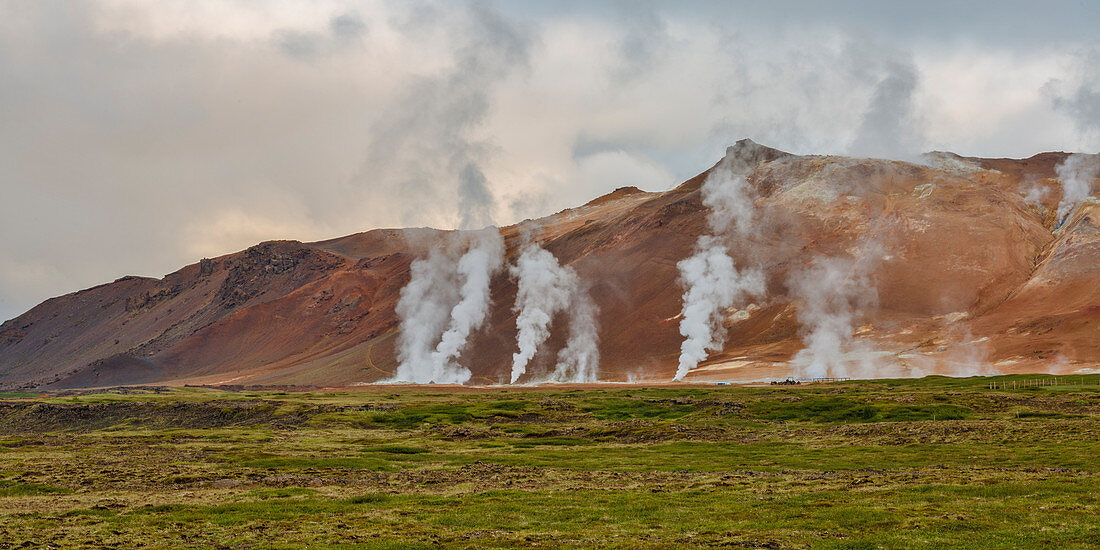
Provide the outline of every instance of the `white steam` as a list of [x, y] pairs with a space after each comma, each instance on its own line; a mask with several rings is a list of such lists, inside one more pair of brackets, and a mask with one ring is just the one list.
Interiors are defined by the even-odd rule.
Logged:
[[1063, 194], [1058, 206], [1057, 214], [1058, 224], [1064, 223], [1065, 219], [1081, 202], [1092, 194], [1092, 183], [1100, 174], [1100, 155], [1076, 154], [1068, 155], [1056, 168], [1056, 173], [1062, 185]]
[[510, 269], [512, 275], [518, 279], [518, 289], [515, 306], [518, 313], [516, 321], [518, 352], [514, 353], [510, 380], [513, 384], [525, 373], [527, 364], [550, 335], [550, 325], [554, 316], [568, 307], [577, 285], [577, 276], [571, 268], [561, 266], [550, 252], [534, 244], [528, 244]]
[[809, 268], [792, 273], [788, 283], [792, 297], [799, 301], [797, 316], [802, 328], [805, 347], [795, 355], [791, 362], [800, 377], [809, 378], [862, 376], [873, 373], [875, 354], [854, 338], [854, 323], [861, 317], [861, 312], [877, 302], [877, 292], [870, 276], [881, 252], [877, 246], [872, 246], [859, 258], [835, 257], [817, 257]]
[[453, 383], [465, 383], [469, 378], [469, 371], [453, 362], [465, 346], [471, 331], [481, 327], [488, 313], [490, 301], [489, 293], [491, 278], [501, 267], [503, 252], [503, 243], [497, 231], [493, 229], [478, 233], [469, 250], [462, 256], [457, 265], [458, 278], [460, 282], [460, 300], [451, 311], [451, 321], [432, 356], [433, 380], [446, 383], [452, 377], [451, 373], [462, 372], [461, 380], [454, 376]]
[[428, 383], [433, 381], [432, 353], [450, 317], [450, 311], [459, 300], [453, 267], [454, 258], [449, 253], [435, 248], [426, 258], [412, 262], [410, 282], [402, 288], [396, 310], [400, 323], [398, 351], [399, 365], [392, 380], [416, 383]]
[[560, 353], [551, 380], [557, 382], [584, 383], [597, 381], [599, 359], [598, 340], [598, 324], [596, 318], [597, 309], [587, 292], [581, 292], [575, 295], [575, 299], [571, 307], [569, 320], [570, 336], [566, 346]]
[[489, 289], [492, 276], [502, 268], [503, 242], [495, 227], [473, 232], [467, 249], [456, 261], [457, 249], [433, 250], [427, 258], [413, 261], [410, 282], [403, 288], [396, 311], [401, 321], [398, 356], [400, 362], [392, 382], [463, 384], [471, 378], [471, 371], [455, 361], [468, 343], [469, 335], [484, 324], [490, 305]]
[[923, 144], [924, 140], [920, 122], [915, 113], [915, 95], [920, 82], [920, 74], [913, 59], [899, 55], [886, 62], [883, 68], [884, 76], [876, 86], [869, 106], [862, 119], [848, 151], [854, 155], [880, 158], [913, 159]]
[[685, 288], [679, 334], [684, 335], [675, 380], [681, 380], [712, 351], [720, 351], [725, 343], [724, 313], [731, 308], [742, 304], [746, 297], [763, 295], [765, 291], [764, 273], [758, 268], [738, 270], [728, 251], [726, 241], [731, 232], [738, 237], [747, 237], [752, 233], [754, 204], [749, 194], [745, 174], [748, 170], [747, 163], [733, 156], [728, 156], [710, 174], [701, 188], [704, 205], [710, 208], [707, 218], [710, 234], [701, 235], [695, 245], [693, 255], [678, 263], [681, 285]]
[[551, 253], [532, 242], [524, 247], [514, 266], [510, 268], [511, 274], [519, 281], [515, 309], [517, 313], [517, 343], [520, 351], [514, 353], [510, 380], [513, 384], [526, 373], [527, 366], [540, 347], [549, 337], [551, 324], [555, 316], [569, 310], [570, 338], [565, 348], [560, 352], [558, 363], [551, 378], [556, 381], [581, 382], [595, 381], [598, 362], [596, 309], [587, 293], [582, 290], [579, 278], [573, 268], [561, 265]]
[[991, 343], [988, 337], [975, 338], [967, 326], [952, 329], [949, 334], [952, 343], [947, 349], [942, 361], [944, 365], [940, 368], [941, 373], [957, 377], [980, 376], [999, 374], [989, 358], [993, 350]]
[[1040, 205], [1050, 192], [1049, 188], [1034, 181], [1028, 181], [1021, 185], [1020, 191], [1023, 196], [1025, 203], [1031, 204]]

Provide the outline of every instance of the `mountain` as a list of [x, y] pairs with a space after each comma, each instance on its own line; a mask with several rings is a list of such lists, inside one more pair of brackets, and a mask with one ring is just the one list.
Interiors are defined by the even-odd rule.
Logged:
[[[1056, 213], [1064, 195], [1059, 170], [1071, 155], [1046, 152], [1026, 159], [985, 159], [930, 152], [917, 163], [829, 156], [798, 156], [741, 140], [714, 167], [664, 193], [623, 188], [585, 204], [537, 220], [536, 240], [587, 283], [598, 310], [601, 380], [670, 380], [678, 365], [683, 288], [677, 263], [692, 254], [698, 237], [709, 231], [701, 187], [711, 174], [728, 168], [731, 158], [749, 166], [745, 178], [754, 199], [755, 223], [750, 236], [727, 238], [734, 263], [762, 270], [767, 293], [722, 313], [725, 344], [688, 375], [687, 380], [759, 380], [801, 375], [808, 354], [849, 365], [828, 375], [903, 376], [1005, 372], [1093, 372], [1100, 359], [1100, 203], [1085, 198], [1061, 221]], [[0, 385], [10, 388], [66, 388], [155, 383], [348, 385], [383, 380], [395, 371], [399, 321], [394, 311], [413, 262], [449, 240], [456, 232], [422, 229], [379, 229], [321, 242], [273, 241], [190, 265], [160, 279], [131, 277], [48, 300], [0, 326]], [[492, 280], [488, 322], [473, 334], [459, 361], [473, 371], [472, 383], [506, 383], [516, 343], [516, 281], [503, 269]], [[556, 329], [532, 361], [531, 373], [546, 372], [565, 339]], [[511, 264], [526, 240], [519, 226], [501, 227], [506, 261]]]

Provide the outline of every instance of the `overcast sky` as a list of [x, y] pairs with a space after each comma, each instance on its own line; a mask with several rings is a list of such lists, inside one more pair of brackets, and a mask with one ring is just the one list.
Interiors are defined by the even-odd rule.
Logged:
[[13, 317], [46, 298], [133, 274], [159, 277], [197, 259], [228, 253], [267, 239], [317, 240], [387, 226], [469, 227], [546, 215], [626, 185], [661, 191], [715, 163], [727, 145], [743, 137], [790, 151], [910, 158], [921, 150], [949, 150], [968, 155], [1025, 156], [1048, 150], [1100, 149], [1100, 10], [1091, 2], [816, 2], [509, 2], [105, 0], [4, 0], [0, 10], [0, 320]]

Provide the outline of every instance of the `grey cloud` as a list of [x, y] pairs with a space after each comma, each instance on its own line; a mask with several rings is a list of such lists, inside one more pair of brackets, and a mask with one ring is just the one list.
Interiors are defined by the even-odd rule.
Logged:
[[[0, 106], [6, 123], [0, 126], [0, 229], [7, 237], [0, 247], [0, 318], [15, 315], [45, 298], [133, 274], [159, 276], [206, 255], [228, 252], [268, 238], [318, 238], [326, 235], [325, 222], [308, 221], [311, 195], [329, 196], [329, 191], [300, 185], [304, 182], [331, 179], [340, 167], [339, 150], [316, 146], [329, 140], [354, 144], [363, 140], [332, 123], [334, 113], [353, 118], [363, 99], [358, 82], [340, 88], [295, 77], [282, 59], [253, 44], [188, 35], [158, 39], [97, 29], [97, 6], [87, 2], [12, 2], [0, 8]], [[195, 230], [220, 240], [212, 247], [195, 241]], [[243, 213], [235, 227], [226, 227], [221, 220]]]
[[273, 39], [278, 48], [286, 55], [303, 60], [312, 60], [320, 56], [333, 53], [362, 37], [367, 31], [367, 26], [358, 14], [350, 12], [331, 18], [327, 28], [323, 31], [279, 30], [274, 33]]
[[318, 33], [306, 33], [295, 31], [289, 31], [285, 30], [276, 32], [276, 41], [280, 49], [286, 54], [292, 57], [307, 59], [313, 58], [319, 54], [322, 43], [325, 37]]
[[611, 71], [612, 80], [617, 85], [622, 85], [647, 72], [654, 66], [657, 57], [667, 48], [669, 39], [664, 19], [649, 2], [628, 2], [619, 6], [625, 33], [618, 42], [618, 63]]
[[333, 36], [342, 40], [349, 40], [358, 38], [367, 32], [367, 26], [361, 17], [357, 14], [352, 12], [342, 14], [331, 19], [329, 24], [329, 28]]
[[1095, 47], [1078, 53], [1074, 73], [1067, 79], [1056, 79], [1051, 81], [1044, 87], [1044, 91], [1050, 98], [1055, 108], [1061, 111], [1071, 118], [1075, 126], [1083, 133], [1091, 137], [1100, 137], [1100, 49]]
[[710, 68], [717, 76], [713, 103], [723, 116], [712, 124], [708, 137], [710, 148], [717, 149], [745, 136], [761, 142], [795, 152], [849, 154], [895, 158], [915, 156], [924, 144], [923, 122], [914, 100], [921, 84], [919, 72], [909, 53], [883, 44], [866, 36], [818, 30], [788, 31], [767, 37], [750, 31], [724, 32], [722, 46], [728, 57], [721, 58]]
[[[770, 29], [812, 26], [838, 28], [855, 32], [873, 31], [910, 45], [939, 44], [958, 39], [971, 40], [993, 47], [1013, 46], [1027, 48], [1045, 47], [1053, 43], [1094, 39], [1097, 20], [1096, 5], [1078, 0], [1050, 0], [1043, 2], [1016, 0], [961, 2], [954, 0], [930, 0], [906, 3], [885, 3], [878, 0], [842, 0], [831, 2], [812, 0], [790, 0], [780, 3], [756, 2], [724, 2], [712, 0], [680, 0], [673, 5], [665, 2], [665, 11], [696, 25], [717, 21], [736, 21], [744, 26]], [[555, 2], [511, 2], [507, 4], [512, 10], [548, 16], [574, 15], [578, 12], [593, 11], [610, 18], [618, 16], [617, 8], [624, 4], [619, 0], [560, 0]]]

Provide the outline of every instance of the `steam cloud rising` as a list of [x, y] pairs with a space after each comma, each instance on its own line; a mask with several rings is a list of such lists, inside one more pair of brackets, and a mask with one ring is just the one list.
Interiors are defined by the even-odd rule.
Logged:
[[[399, 100], [386, 107], [375, 124], [367, 156], [356, 179], [370, 192], [370, 203], [382, 205], [389, 211], [399, 207], [402, 225], [421, 223], [425, 220], [446, 221], [448, 225], [465, 229], [480, 228], [492, 223], [496, 208], [493, 190], [485, 170], [497, 148], [479, 136], [477, 131], [491, 116], [492, 90], [510, 75], [525, 70], [529, 60], [529, 39], [515, 23], [485, 3], [471, 3], [457, 13], [441, 12], [425, 19], [412, 14], [402, 31], [411, 34], [439, 32], [439, 25], [449, 34], [453, 56], [452, 65], [437, 74], [413, 79], [402, 88]], [[388, 197], [402, 197], [402, 202], [387, 202]]]
[[[410, 281], [403, 290], [396, 310], [400, 319], [399, 366], [392, 381], [463, 384], [472, 377], [469, 369], [457, 363], [457, 359], [466, 346], [471, 333], [483, 325], [489, 311], [491, 278], [502, 269], [504, 246], [498, 230], [492, 226], [495, 201], [485, 174], [478, 164], [483, 147], [466, 139], [463, 131], [484, 117], [487, 105], [484, 80], [498, 78], [506, 72], [506, 68], [524, 57], [524, 42], [494, 14], [475, 7], [480, 14], [476, 21], [488, 28], [487, 39], [500, 48], [488, 48], [507, 59], [481, 59], [475, 54], [485, 49], [468, 49], [460, 52], [455, 72], [442, 81], [425, 80], [408, 97], [409, 105], [399, 111], [396, 127], [404, 129], [388, 133], [394, 142], [374, 151], [391, 154], [415, 141], [419, 150], [429, 146], [409, 131], [413, 121], [426, 122], [442, 139], [434, 145], [450, 153], [444, 172], [458, 172], [457, 202], [461, 229], [485, 228], [460, 235], [459, 240], [468, 239], [465, 252], [458, 259], [454, 241], [445, 251], [433, 250], [428, 257], [412, 262]], [[441, 90], [447, 90], [445, 97], [465, 107], [459, 108], [440, 100]], [[445, 106], [443, 111], [432, 113], [427, 106]], [[415, 188], [421, 182], [414, 178], [408, 183]], [[420, 174], [422, 179], [431, 179], [432, 174]], [[415, 163], [423, 164], [425, 157], [419, 157]], [[448, 202], [435, 199], [434, 206]]]
[[575, 270], [568, 266], [562, 266], [550, 252], [533, 242], [524, 247], [516, 263], [510, 268], [511, 274], [518, 279], [518, 291], [515, 306], [517, 313], [517, 343], [520, 351], [514, 353], [510, 380], [513, 384], [526, 373], [527, 366], [540, 347], [549, 337], [551, 324], [555, 316], [568, 310], [569, 316], [570, 337], [566, 347], [559, 353], [559, 361], [550, 379], [561, 382], [595, 382], [598, 361], [596, 309], [589, 296], [582, 288]]
[[864, 246], [860, 257], [818, 257], [809, 268], [792, 273], [788, 283], [793, 298], [800, 301], [798, 320], [802, 326], [805, 348], [797, 353], [791, 362], [800, 377], [811, 378], [860, 376], [873, 372], [873, 353], [854, 338], [853, 327], [861, 312], [877, 303], [877, 292], [870, 276], [881, 255], [881, 248], [875, 244]]
[[916, 155], [924, 141], [919, 122], [914, 115], [914, 95], [919, 85], [919, 73], [911, 60], [898, 58], [885, 63], [885, 76], [876, 86], [869, 106], [862, 119], [854, 140], [848, 150], [853, 154], [872, 157], [908, 159]]
[[750, 166], [737, 155], [728, 154], [707, 178], [702, 187], [703, 204], [710, 209], [707, 217], [710, 233], [700, 236], [694, 248], [694, 255], [678, 263], [684, 293], [680, 334], [686, 338], [682, 343], [678, 367], [674, 380], [681, 380], [706, 357], [709, 351], [720, 351], [725, 342], [725, 332], [723, 328], [724, 312], [744, 301], [746, 297], [763, 295], [765, 291], [764, 273], [758, 268], [750, 268], [739, 271], [728, 252], [727, 239], [731, 232], [738, 237], [749, 237], [752, 231], [754, 205], [745, 178]]
[[1100, 155], [1076, 154], [1068, 155], [1056, 168], [1058, 178], [1062, 184], [1063, 194], [1058, 206], [1057, 213], [1058, 224], [1064, 223], [1065, 219], [1078, 205], [1092, 194], [1092, 183], [1100, 174]]
[[596, 381], [599, 361], [598, 338], [598, 324], [596, 318], [597, 308], [587, 293], [581, 293], [573, 303], [569, 312], [570, 337], [565, 348], [560, 352], [551, 381], [581, 383]]
[[[427, 258], [414, 261], [411, 267], [411, 277], [409, 283], [402, 289], [396, 311], [400, 321], [398, 356], [400, 363], [392, 380], [418, 383], [428, 383], [434, 381], [434, 368], [432, 362], [432, 354], [450, 316], [450, 312], [459, 299], [454, 281], [457, 276], [452, 268], [453, 259], [449, 253], [438, 249], [432, 251]], [[455, 372], [446, 373], [451, 380], [468, 378], [468, 373]]]
[[468, 234], [468, 249], [456, 260], [456, 247], [452, 246], [445, 250], [434, 249], [427, 258], [413, 261], [410, 282], [403, 288], [396, 311], [401, 320], [398, 356], [400, 362], [392, 382], [463, 384], [471, 378], [471, 370], [455, 362], [467, 343], [470, 333], [484, 324], [490, 304], [489, 288], [492, 276], [502, 268], [503, 242], [497, 230], [492, 227]]

